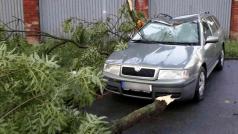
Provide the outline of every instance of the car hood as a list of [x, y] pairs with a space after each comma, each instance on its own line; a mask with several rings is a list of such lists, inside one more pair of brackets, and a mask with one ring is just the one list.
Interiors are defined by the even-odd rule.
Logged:
[[125, 50], [117, 52], [112, 53], [108, 59], [107, 59], [106, 63], [110, 64], [131, 65], [148, 66], [152, 67], [169, 68], [184, 68], [188, 63], [191, 59], [195, 52], [198, 47], [199, 46], [177, 45], [156, 44], [132, 43], [129, 43], [129, 47]]

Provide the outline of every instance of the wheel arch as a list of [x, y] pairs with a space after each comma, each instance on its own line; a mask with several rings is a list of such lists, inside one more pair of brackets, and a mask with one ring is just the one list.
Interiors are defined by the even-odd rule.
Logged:
[[225, 42], [223, 42], [222, 45], [222, 47], [224, 51], [224, 53], [226, 53], [225, 50]]
[[207, 74], [207, 66], [205, 62], [203, 64], [202, 62], [201, 68], [202, 66], [205, 70], [206, 76]]

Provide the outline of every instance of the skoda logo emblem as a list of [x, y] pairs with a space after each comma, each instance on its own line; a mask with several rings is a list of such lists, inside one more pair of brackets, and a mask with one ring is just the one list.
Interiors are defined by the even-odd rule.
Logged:
[[139, 72], [141, 69], [141, 67], [136, 67], [134, 68], [136, 72]]

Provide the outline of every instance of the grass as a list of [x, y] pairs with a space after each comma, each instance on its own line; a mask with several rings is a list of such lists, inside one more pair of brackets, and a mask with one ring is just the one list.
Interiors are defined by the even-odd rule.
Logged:
[[225, 50], [226, 54], [225, 53], [226, 58], [238, 58], [238, 41], [227, 41], [225, 46]]

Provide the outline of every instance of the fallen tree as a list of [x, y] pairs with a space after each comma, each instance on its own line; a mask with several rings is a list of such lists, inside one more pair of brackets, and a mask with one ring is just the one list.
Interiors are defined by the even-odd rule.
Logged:
[[[103, 121], [104, 117], [97, 117], [93, 115], [85, 114], [84, 107], [89, 106], [93, 102], [96, 92], [95, 87], [102, 87], [101, 76], [96, 69], [100, 69], [101, 63], [104, 59], [104, 55], [109, 55], [114, 49], [118, 50], [126, 48], [125, 42], [131, 37], [129, 36], [143, 25], [144, 21], [143, 17], [132, 9], [129, 1], [120, 11], [118, 16], [108, 17], [106, 22], [102, 21], [93, 23], [77, 18], [70, 18], [64, 22], [63, 26], [66, 33], [70, 35], [69, 37], [58, 37], [51, 34], [40, 31], [27, 31], [14, 29], [8, 26], [9, 23], [2, 22], [3, 28], [0, 28], [0, 37], [0, 41], [4, 41], [2, 51], [6, 54], [10, 54], [9, 57], [1, 61], [7, 67], [1, 66], [4, 71], [0, 73], [2, 81], [0, 88], [1, 96], [7, 96], [8, 99], [2, 98], [1, 102], [5, 107], [2, 106], [0, 112], [0, 133], [12, 133], [17, 132], [24, 133], [34, 131], [34, 133], [77, 133], [105, 133], [111, 131], [114, 133], [119, 133], [131, 127], [139, 121], [146, 117], [163, 111], [173, 100], [170, 96], [157, 98], [154, 103], [137, 110], [122, 118], [113, 122], [111, 126], [107, 125], [107, 122]], [[31, 36], [39, 36], [54, 40], [53, 43], [49, 42], [42, 43], [41, 48], [24, 48], [24, 43], [19, 36], [27, 33]], [[54, 55], [58, 55], [61, 64], [54, 64], [61, 66], [56, 68], [52, 67], [53, 60], [48, 61], [49, 57], [54, 57]], [[14, 45], [12, 53], [8, 53], [6, 46], [11, 47], [10, 43]], [[84, 51], [75, 50], [74, 48], [65, 49], [71, 45]], [[24, 21], [17, 18], [13, 22], [21, 23]], [[66, 73], [70, 70], [79, 70], [71, 73]], [[18, 68], [27, 68], [25, 71]], [[24, 117], [25, 113], [27, 113], [28, 117]], [[120, 21], [125, 18], [125, 22]], [[17, 71], [12, 73], [13, 69]], [[21, 93], [24, 88], [24, 94]], [[14, 54], [16, 58], [12, 58]]]
[[171, 98], [170, 94], [169, 96], [165, 96], [156, 98], [156, 99], [153, 103], [139, 109], [127, 115], [120, 119], [113, 122], [113, 124], [111, 128], [113, 134], [119, 134], [123, 132], [123, 131], [128, 129], [134, 125], [138, 122], [146, 117], [159, 113], [165, 110], [168, 105], [176, 99], [172, 98]]

